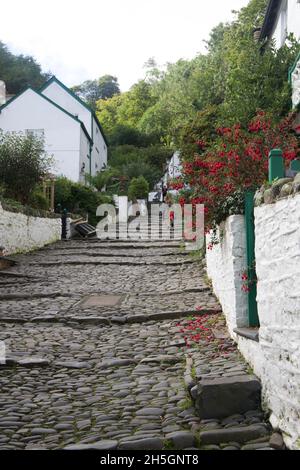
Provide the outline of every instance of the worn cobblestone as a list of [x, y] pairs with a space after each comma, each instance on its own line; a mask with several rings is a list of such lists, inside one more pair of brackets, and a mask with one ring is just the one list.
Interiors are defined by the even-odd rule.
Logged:
[[[200, 421], [192, 404], [185, 380], [187, 358], [191, 358], [195, 372], [194, 381], [204, 377], [247, 373], [247, 368], [234, 348], [230, 339], [224, 339], [230, 349], [227, 354], [220, 353], [215, 343], [199, 343], [198, 347], [187, 349], [177, 318], [184, 318], [199, 307], [214, 314], [216, 328], [225, 328], [218, 303], [205, 283], [203, 265], [190, 259], [177, 242], [144, 243], [81, 241], [61, 242], [31, 254], [15, 256], [18, 264], [10, 269], [8, 274], [0, 273], [0, 340], [6, 341], [7, 363], [0, 365], [0, 449], [63, 449], [159, 449], [170, 443], [177, 448], [193, 447], [199, 444], [199, 433], [223, 431], [238, 428], [264, 423], [264, 415], [258, 411], [222, 420]], [[115, 306], [86, 308], [81, 305], [82, 299], [91, 294], [114, 294], [122, 297], [121, 303]], [[229, 442], [224, 448], [240, 448], [240, 444]], [[249, 447], [269, 447], [266, 441]], [[263, 429], [262, 434], [268, 436], [268, 431]], [[217, 442], [213, 435], [209, 442]], [[85, 264], [91, 261], [102, 264]], [[133, 264], [123, 265], [124, 260]]]

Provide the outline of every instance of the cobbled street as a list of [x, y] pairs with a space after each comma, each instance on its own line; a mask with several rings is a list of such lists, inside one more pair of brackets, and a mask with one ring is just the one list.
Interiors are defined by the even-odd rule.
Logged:
[[[230, 377], [246, 375], [250, 372], [226, 332], [219, 306], [205, 280], [205, 271], [202, 264], [186, 252], [179, 242], [102, 242], [93, 239], [61, 242], [30, 254], [14, 256], [17, 265], [2, 271], [0, 277], [0, 338], [6, 345], [6, 363], [0, 365], [0, 449], [163, 449], [236, 449], [269, 448], [270, 428], [261, 410], [248, 410], [245, 414], [230, 416], [224, 420], [210, 419], [200, 421], [188, 391], [191, 380], [195, 383], [203, 377]], [[187, 331], [192, 320], [203, 314], [206, 336], [197, 338], [197, 344], [190, 344]]]

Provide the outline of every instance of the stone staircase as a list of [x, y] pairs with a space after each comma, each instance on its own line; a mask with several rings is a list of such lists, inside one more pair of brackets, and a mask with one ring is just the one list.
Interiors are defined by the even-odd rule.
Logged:
[[114, 233], [108, 233], [106, 239], [110, 240], [114, 239], [126, 241], [126, 240], [131, 241], [180, 241], [183, 239], [183, 234], [182, 225], [177, 223], [172, 226], [169, 224], [163, 224], [161, 218], [157, 223], [153, 223], [150, 218], [145, 220], [141, 219], [141, 223], [132, 218], [128, 223], [118, 222], [116, 224], [116, 238]]

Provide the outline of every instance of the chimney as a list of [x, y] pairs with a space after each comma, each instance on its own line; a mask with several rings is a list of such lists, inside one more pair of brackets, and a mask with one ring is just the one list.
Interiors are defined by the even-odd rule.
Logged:
[[1, 80], [0, 81], [0, 106], [6, 103], [6, 89], [5, 82]]
[[260, 38], [261, 31], [261, 27], [257, 28], [256, 27], [253, 31], [253, 36], [255, 41], [258, 42], [259, 42]]

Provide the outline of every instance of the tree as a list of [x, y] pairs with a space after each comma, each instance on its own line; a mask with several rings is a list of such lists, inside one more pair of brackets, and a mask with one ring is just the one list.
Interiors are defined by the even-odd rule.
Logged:
[[0, 79], [5, 81], [8, 94], [16, 94], [28, 86], [39, 88], [50, 77], [51, 73], [43, 73], [39, 64], [31, 56], [15, 55], [10, 52], [5, 44], [0, 41]]
[[138, 199], [143, 199], [147, 198], [149, 190], [149, 185], [145, 178], [141, 176], [137, 178], [132, 178], [132, 179], [129, 186], [128, 193], [128, 197], [130, 201], [135, 201]]
[[201, 133], [196, 143], [198, 150], [193, 152], [183, 163], [183, 178], [179, 178], [170, 185], [175, 189], [190, 188], [189, 202], [193, 204], [205, 204], [205, 222], [206, 230], [214, 229], [230, 215], [244, 212], [244, 192], [258, 189], [268, 178], [269, 152], [275, 148], [281, 148], [287, 168], [290, 161], [298, 157], [300, 153], [299, 139], [293, 131], [295, 118], [294, 114], [289, 115], [278, 123], [263, 111], [259, 111], [255, 117], [244, 127], [237, 123], [230, 127], [224, 127], [216, 129], [216, 138], [211, 142], [204, 141]]
[[108, 168], [98, 173], [94, 176], [89, 176], [89, 178], [88, 179], [92, 186], [94, 186], [97, 190], [101, 192], [105, 190], [109, 186], [110, 186], [114, 178], [119, 176], [119, 171], [118, 173], [117, 169]]
[[96, 225], [97, 221], [96, 213], [98, 205], [105, 203], [111, 203], [112, 199], [105, 193], [95, 191], [92, 187], [71, 181], [65, 177], [58, 177], [55, 182], [55, 207], [59, 206], [64, 209], [75, 214], [81, 214], [84, 216], [88, 214], [90, 224]]
[[109, 75], [105, 75], [95, 80], [88, 80], [77, 86], [74, 86], [72, 89], [75, 93], [89, 105], [94, 109], [96, 109], [96, 102], [101, 99], [102, 100], [106, 100], [120, 94], [120, 90], [117, 78], [113, 76]]
[[120, 93], [120, 88], [119, 86], [117, 77], [109, 75], [105, 75], [101, 77], [100, 77], [98, 81], [98, 86], [100, 93], [99, 99], [107, 99], [111, 98], [115, 95], [121, 94]]
[[123, 126], [138, 129], [138, 124], [143, 115], [149, 107], [150, 107], [155, 103], [156, 99], [152, 94], [152, 86], [144, 80], [141, 80], [134, 85], [129, 91], [117, 96], [114, 96], [109, 100], [102, 99], [97, 102], [97, 115], [105, 130], [108, 134], [114, 131], [115, 126]]
[[52, 162], [52, 158], [45, 154], [44, 149], [44, 143], [42, 139], [30, 135], [25, 137], [23, 134], [13, 134], [0, 132], [0, 184], [5, 188], [4, 196], [17, 200], [23, 204], [28, 204], [32, 194], [43, 177], [48, 173], [51, 168]]

